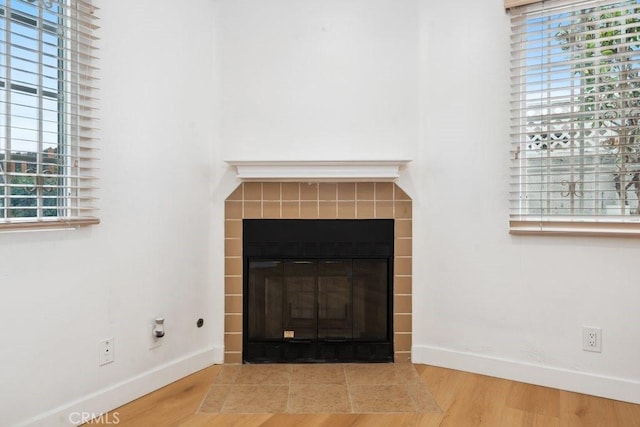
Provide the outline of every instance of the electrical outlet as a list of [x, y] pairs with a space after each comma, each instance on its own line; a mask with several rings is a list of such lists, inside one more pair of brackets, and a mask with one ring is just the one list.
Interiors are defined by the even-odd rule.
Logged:
[[99, 365], [101, 366], [110, 363], [114, 362], [114, 341], [113, 337], [100, 342], [99, 351]]
[[591, 327], [583, 327], [583, 350], [593, 352], [602, 352], [602, 333], [601, 328]]
[[149, 331], [148, 338], [149, 336], [149, 342], [148, 349], [151, 350], [157, 348], [161, 346], [164, 338], [160, 338], [156, 337], [155, 330], [156, 325], [155, 320], [156, 319], [152, 319], [150, 324], [151, 324]]

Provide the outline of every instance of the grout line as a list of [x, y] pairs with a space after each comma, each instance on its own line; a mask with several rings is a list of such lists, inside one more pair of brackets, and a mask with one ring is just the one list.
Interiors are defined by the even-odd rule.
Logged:
[[342, 366], [343, 372], [343, 374], [345, 378], [345, 382], [347, 389], [347, 393], [351, 409], [351, 413], [355, 413], [355, 410], [351, 393], [351, 389], [349, 383], [348, 377], [346, 371], [346, 366]]
[[291, 389], [293, 373], [293, 365], [289, 367], [289, 378], [288, 391], [287, 398], [286, 411], [287, 413], [291, 413], [291, 401], [290, 403], [291, 395]]
[[[200, 413], [202, 406], [204, 403], [213, 386], [213, 384], [211, 384], [208, 389], [206, 393], [204, 395], [202, 399], [195, 412], [196, 415]], [[220, 409], [222, 409], [221, 407]]]

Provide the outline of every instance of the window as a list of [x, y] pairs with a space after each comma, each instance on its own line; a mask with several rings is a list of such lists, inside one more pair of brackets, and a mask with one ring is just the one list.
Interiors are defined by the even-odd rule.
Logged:
[[96, 223], [93, 189], [95, 185], [93, 174], [95, 148], [93, 106], [95, 92], [93, 72], [95, 15], [90, 0], [0, 0], [0, 229], [43, 227], [71, 227]]
[[512, 232], [566, 232], [619, 234], [624, 233], [640, 234], [640, 0], [624, 1], [569, 1], [555, 0], [512, 9], [511, 122], [512, 155], [510, 228]]

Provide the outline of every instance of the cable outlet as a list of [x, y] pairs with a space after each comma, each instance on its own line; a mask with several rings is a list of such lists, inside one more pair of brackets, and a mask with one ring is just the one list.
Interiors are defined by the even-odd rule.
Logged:
[[591, 327], [583, 327], [583, 350], [593, 352], [602, 352], [602, 333], [601, 328]]
[[114, 362], [114, 342], [113, 338], [109, 338], [100, 342], [99, 351], [99, 366], [100, 366]]
[[165, 338], [158, 338], [155, 333], [156, 325], [155, 319], [152, 319], [151, 322], [151, 327], [150, 327], [148, 336], [149, 338], [149, 347], [148, 345], [149, 350], [151, 350], [157, 348], [161, 346], [164, 339]]

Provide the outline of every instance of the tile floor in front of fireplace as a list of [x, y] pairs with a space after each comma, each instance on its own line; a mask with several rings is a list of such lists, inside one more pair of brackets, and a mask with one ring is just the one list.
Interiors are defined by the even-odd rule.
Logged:
[[352, 413], [437, 412], [441, 411], [427, 388], [411, 363], [400, 363], [386, 364], [373, 363], [369, 364], [273, 364], [225, 365], [218, 374], [199, 408], [199, 412], [208, 413]]

